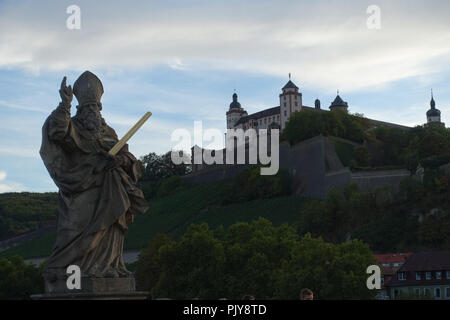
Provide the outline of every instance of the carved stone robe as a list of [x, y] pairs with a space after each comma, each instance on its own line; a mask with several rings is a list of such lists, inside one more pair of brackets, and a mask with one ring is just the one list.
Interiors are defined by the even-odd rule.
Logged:
[[44, 271], [44, 276], [54, 280], [62, 275], [70, 264], [78, 265], [81, 269], [82, 275], [94, 277], [122, 277], [130, 275], [125, 267], [122, 256], [123, 244], [129, 218], [135, 214], [144, 213], [148, 207], [141, 190], [135, 186], [139, 176], [138, 160], [128, 150], [127, 144], [118, 154], [124, 161], [123, 165], [109, 170], [105, 168], [108, 161], [105, 157], [99, 154], [100, 150], [108, 151], [119, 140], [114, 130], [104, 123], [97, 134], [84, 130], [76, 116], [71, 119], [70, 112], [61, 105], [47, 118], [42, 130], [42, 144], [40, 153], [46, 167], [59, 189], [59, 211], [57, 227], [57, 239], [52, 254]]

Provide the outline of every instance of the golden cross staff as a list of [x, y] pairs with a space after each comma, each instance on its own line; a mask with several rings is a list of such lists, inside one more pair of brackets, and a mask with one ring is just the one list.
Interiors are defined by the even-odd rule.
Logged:
[[109, 152], [109, 154], [114, 155], [116, 155], [122, 148], [127, 142], [136, 132], [148, 119], [153, 114], [150, 112], [146, 112], [144, 116], [123, 136], [114, 146]]

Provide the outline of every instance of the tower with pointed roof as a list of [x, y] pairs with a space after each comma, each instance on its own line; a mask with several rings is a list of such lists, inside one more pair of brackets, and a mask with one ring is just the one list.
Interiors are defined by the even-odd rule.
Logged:
[[231, 129], [235, 127], [236, 124], [242, 117], [247, 115], [247, 112], [242, 108], [240, 103], [238, 101], [238, 96], [235, 92], [232, 97], [233, 100], [230, 104], [229, 109], [226, 113], [227, 123], [227, 129]]
[[315, 102], [315, 109], [319, 110], [320, 108], [321, 110], [321, 103], [319, 99], [316, 99]]
[[283, 131], [290, 117], [294, 112], [301, 111], [302, 107], [302, 95], [299, 91], [299, 88], [292, 82], [290, 78], [290, 73], [289, 75], [289, 80], [286, 84], [282, 89], [282, 93], [279, 95], [280, 103], [280, 117], [281, 121], [280, 126]]
[[426, 112], [427, 124], [431, 124], [435, 123], [437, 124], [444, 125], [441, 121], [441, 114], [440, 110], [436, 109], [435, 102], [433, 95], [433, 91], [431, 91], [431, 98], [430, 105], [430, 109]]
[[337, 91], [337, 95], [335, 99], [331, 104], [329, 108], [331, 112], [332, 111], [336, 111], [336, 110], [348, 112], [348, 103], [343, 100], [339, 95], [339, 91]]

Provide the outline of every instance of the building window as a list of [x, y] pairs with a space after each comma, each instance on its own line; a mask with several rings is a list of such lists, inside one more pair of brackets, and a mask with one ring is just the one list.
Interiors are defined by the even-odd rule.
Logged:
[[[277, 120], [279, 120], [279, 115], [277, 115]], [[450, 272], [448, 270], [448, 275], [450, 275]]]
[[442, 273], [439, 271], [437, 271], [436, 274], [436, 278], [437, 280], [441, 280], [442, 276]]
[[265, 117], [264, 119], [264, 123], [267, 123], [267, 119]]
[[295, 95], [295, 100], [297, 100], [297, 95]]
[[417, 288], [415, 290], [415, 295], [416, 297], [420, 297], [420, 290], [421, 289]]
[[421, 280], [421, 274], [418, 272], [416, 272], [416, 280]]
[[446, 271], [446, 278], [449, 279], [450, 279], [450, 271]]
[[398, 267], [402, 264], [398, 263], [394, 263], [394, 265], [393, 263], [394, 267]]
[[430, 280], [431, 278], [431, 272], [426, 272], [426, 280]]
[[284, 100], [286, 100], [286, 96], [284, 96]]
[[295, 102], [295, 106], [298, 106], [298, 102]]
[[450, 298], [450, 287], [448, 287], [444, 290], [446, 290], [446, 298]]
[[399, 272], [398, 275], [398, 280], [406, 280], [406, 276], [405, 272]]
[[431, 293], [429, 288], [425, 288], [424, 291], [424, 295], [427, 297], [429, 297]]
[[262, 120], [260, 118], [259, 122], [260, 126], [262, 124]]
[[285, 101], [284, 103], [284, 107], [288, 106], [287, 105]]
[[441, 289], [439, 288], [435, 288], [434, 293], [435, 298], [436, 298], [440, 299], [441, 297]]
[[286, 117], [287, 116], [286, 109], [284, 112], [284, 116]]

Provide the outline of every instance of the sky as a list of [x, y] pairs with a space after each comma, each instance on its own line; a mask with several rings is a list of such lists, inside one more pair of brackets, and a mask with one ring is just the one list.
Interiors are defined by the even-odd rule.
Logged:
[[[431, 87], [443, 122], [450, 123], [450, 2], [446, 0], [408, 1], [397, 0], [385, 1], [344, 0], [290, 1], [197, 0], [133, 1], [22, 0], [0, 1], [0, 192], [52, 192], [57, 190], [40, 158], [41, 130], [44, 121], [60, 101], [58, 90], [63, 77], [67, 75], [67, 83], [72, 85], [83, 71], [90, 70], [100, 78], [104, 87], [102, 116], [122, 137], [147, 110], [154, 114], [129, 142], [130, 151], [138, 158], [151, 152], [161, 154], [170, 150], [176, 143], [171, 141], [171, 134], [177, 127], [193, 131], [194, 121], [202, 121], [204, 129], [216, 128], [226, 132], [225, 114], [236, 90], [242, 106], [249, 114], [279, 105], [278, 97], [291, 72], [293, 82], [300, 88], [304, 105], [313, 106], [316, 98], [321, 100], [322, 108], [328, 108], [338, 89], [352, 113], [361, 113], [370, 118], [410, 126], [420, 125], [426, 122], [425, 114], [429, 107]], [[73, 13], [66, 10], [71, 4], [80, 7], [80, 29], [68, 29], [67, 22]], [[368, 20], [372, 21], [374, 11], [367, 11], [372, 4], [379, 8], [379, 28], [368, 28]], [[72, 116], [76, 110], [76, 98], [72, 103]]]

